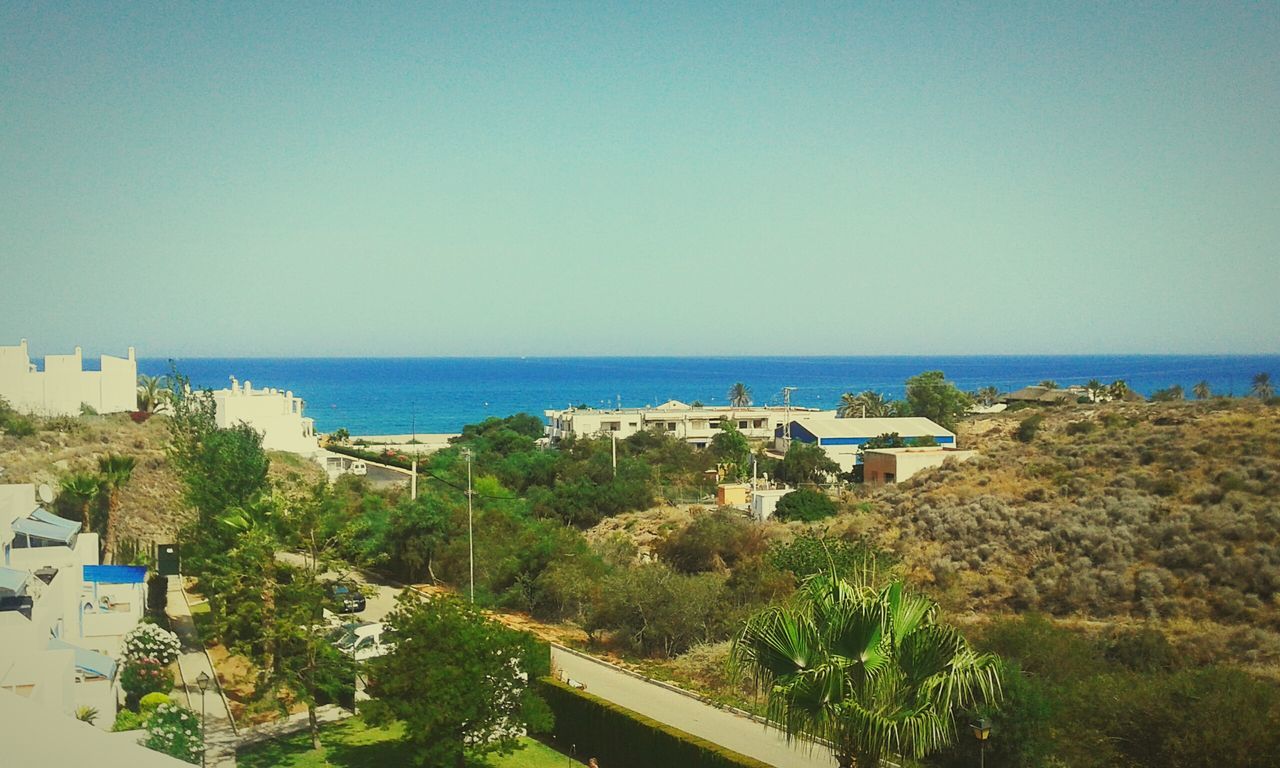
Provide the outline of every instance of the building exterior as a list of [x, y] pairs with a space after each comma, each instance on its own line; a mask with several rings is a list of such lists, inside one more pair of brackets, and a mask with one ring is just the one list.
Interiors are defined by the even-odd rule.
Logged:
[[315, 457], [320, 451], [313, 420], [303, 416], [304, 401], [290, 392], [272, 388], [255, 390], [248, 380], [242, 385], [232, 376], [231, 387], [213, 392], [216, 425], [220, 428], [228, 428], [240, 423], [246, 424], [262, 435], [264, 449], [290, 452]]
[[775, 513], [778, 502], [781, 498], [796, 489], [794, 488], [758, 489], [752, 492], [750, 509], [753, 518], [761, 523], [767, 520]]
[[750, 439], [772, 439], [776, 429], [784, 423], [789, 414], [817, 411], [802, 408], [706, 406], [691, 406], [675, 399], [652, 408], [635, 408], [604, 410], [571, 408], [545, 411], [547, 421], [546, 434], [553, 441], [571, 437], [615, 436], [621, 440], [644, 430], [655, 430], [679, 438], [699, 447], [706, 447], [727, 421]]
[[716, 497], [717, 506], [727, 506], [747, 509], [751, 492], [750, 486], [744, 483], [722, 483], [717, 486]]
[[118, 674], [122, 639], [145, 615], [145, 567], [98, 566], [98, 535], [81, 531], [79, 523], [60, 518], [39, 507], [33, 485], [0, 485], [0, 696], [7, 690], [46, 708], [71, 716], [81, 705], [98, 709], [98, 727], [109, 730], [115, 718], [119, 696]]
[[[838, 418], [831, 411], [794, 418], [790, 423], [790, 439], [821, 446], [832, 460], [839, 464], [843, 472], [848, 472], [860, 462], [859, 453], [868, 441], [886, 434], [896, 434], [906, 441], [930, 437], [941, 447], [956, 447], [956, 434], [924, 417], [850, 418]], [[776, 430], [776, 449], [784, 451], [790, 446], [782, 426]]]
[[[104, 733], [101, 727], [96, 728], [71, 717], [62, 717], [28, 699], [10, 692], [0, 691], [0, 731], [8, 736], [0, 747], [0, 753], [6, 766], [38, 766], [51, 768], [80, 767], [114, 768], [120, 766], [131, 768], [191, 768], [185, 762], [142, 746], [138, 742], [140, 732]], [[101, 726], [103, 715], [100, 711], [97, 724]]]
[[873, 486], [905, 481], [922, 470], [942, 465], [948, 458], [963, 462], [977, 455], [975, 451], [938, 447], [922, 447], [920, 448], [886, 448], [865, 450], [863, 457], [864, 482]]
[[82, 348], [78, 346], [70, 355], [46, 355], [42, 370], [30, 361], [27, 339], [23, 339], [17, 346], [0, 346], [0, 396], [17, 410], [46, 416], [79, 415], [84, 404], [102, 414], [137, 410], [137, 367], [134, 347], [129, 347], [125, 358], [103, 355], [100, 359], [100, 371], [84, 371]]
[[1075, 403], [1082, 398], [1089, 398], [1089, 394], [1086, 388], [1078, 386], [1073, 386], [1065, 388], [1048, 388], [1038, 385], [1032, 385], [1003, 395], [1001, 399], [1007, 404], [1016, 403], [1060, 404]]

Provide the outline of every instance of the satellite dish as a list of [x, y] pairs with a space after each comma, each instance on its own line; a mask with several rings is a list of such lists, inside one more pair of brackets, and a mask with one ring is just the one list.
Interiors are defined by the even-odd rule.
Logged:
[[38, 496], [41, 501], [46, 504], [52, 503], [54, 499], [54, 494], [52, 488], [47, 484], [41, 484], [38, 488]]

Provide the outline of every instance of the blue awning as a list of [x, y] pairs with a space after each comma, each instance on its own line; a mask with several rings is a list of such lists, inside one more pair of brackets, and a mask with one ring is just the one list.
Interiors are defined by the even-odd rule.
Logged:
[[145, 582], [147, 569], [145, 566], [99, 565], [84, 565], [83, 570], [83, 581], [104, 584], [140, 584]]
[[28, 579], [29, 574], [25, 571], [2, 567], [0, 567], [0, 592], [6, 592], [16, 594], [21, 591]]
[[49, 640], [48, 650], [74, 650], [75, 666], [82, 671], [100, 676], [110, 681], [114, 679], [117, 668], [117, 663], [106, 655], [77, 646], [59, 639], [55, 638]]

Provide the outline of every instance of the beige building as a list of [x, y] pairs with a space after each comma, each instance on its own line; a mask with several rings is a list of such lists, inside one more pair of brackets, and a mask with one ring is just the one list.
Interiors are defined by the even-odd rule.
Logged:
[[262, 435], [264, 449], [290, 452], [315, 457], [320, 451], [313, 420], [303, 416], [304, 400], [294, 396], [292, 391], [282, 391], [274, 388], [254, 389], [248, 380], [242, 385], [232, 376], [231, 387], [213, 392], [216, 425], [220, 428], [228, 428], [240, 423], [246, 424]]
[[732, 424], [749, 439], [772, 439], [777, 428], [784, 423], [788, 415], [815, 411], [806, 408], [703, 406], [692, 406], [676, 400], [672, 400], [655, 407], [603, 410], [574, 408], [544, 411], [547, 421], [546, 434], [553, 442], [572, 436], [580, 437], [613, 436], [622, 439], [644, 430], [653, 430], [668, 434], [700, 447], [706, 447], [726, 422]]
[[947, 460], [965, 461], [976, 455], [976, 451], [947, 448], [939, 447], [869, 449], [864, 451], [862, 460], [865, 484], [880, 485], [904, 481], [923, 470], [941, 465]]
[[99, 371], [84, 371], [82, 347], [76, 347], [71, 355], [46, 355], [42, 369], [31, 362], [27, 340], [23, 338], [17, 346], [0, 346], [0, 396], [17, 410], [46, 416], [79, 415], [84, 404], [102, 414], [137, 410], [137, 367], [134, 347], [128, 347], [126, 358], [101, 355]]

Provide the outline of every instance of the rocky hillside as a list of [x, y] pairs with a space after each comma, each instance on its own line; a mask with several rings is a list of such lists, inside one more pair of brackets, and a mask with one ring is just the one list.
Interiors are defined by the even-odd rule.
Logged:
[[1206, 657], [1232, 656], [1265, 665], [1280, 664], [1280, 440], [1280, 410], [1251, 400], [1217, 401], [1077, 406], [1022, 410], [963, 423], [959, 440], [981, 452], [981, 458], [928, 472], [899, 485], [868, 492], [870, 529], [880, 545], [895, 550], [914, 579], [930, 585], [952, 610], [990, 613], [1038, 610], [1057, 616], [1120, 622], [1156, 621], [1173, 635], [1196, 636]]
[[[56, 492], [60, 479], [72, 472], [96, 472], [99, 457], [112, 453], [133, 456], [137, 462], [130, 481], [120, 494], [119, 509], [123, 538], [136, 540], [144, 545], [154, 542], [172, 541], [188, 515], [181, 501], [181, 489], [177, 478], [168, 463], [165, 452], [169, 436], [167, 418], [161, 414], [139, 425], [124, 415], [37, 420], [38, 431], [29, 436], [0, 435], [0, 483], [48, 483]], [[290, 454], [272, 453], [272, 478], [287, 483], [315, 482], [323, 478], [323, 469]]]

